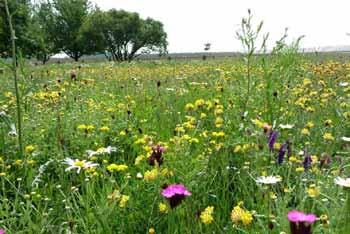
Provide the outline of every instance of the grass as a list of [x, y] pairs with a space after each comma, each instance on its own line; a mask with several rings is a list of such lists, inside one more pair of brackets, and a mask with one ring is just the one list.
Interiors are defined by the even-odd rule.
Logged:
[[[341, 233], [347, 191], [334, 183], [334, 177], [349, 177], [350, 144], [341, 137], [350, 137], [349, 86], [349, 75], [350, 64], [333, 62], [316, 63], [299, 55], [283, 52], [262, 62], [257, 57], [252, 64], [249, 102], [246, 107], [246, 65], [238, 60], [176, 61], [152, 61], [127, 64], [101, 63], [74, 64], [53, 64], [46, 66], [27, 66], [26, 72], [22, 74], [20, 87], [23, 97], [25, 158], [17, 158], [17, 139], [9, 135], [9, 123], [15, 123], [16, 103], [10, 72], [6, 70], [0, 77], [0, 111], [5, 111], [0, 123], [0, 184], [0, 226], [10, 233], [152, 233], [154, 228], [155, 233], [289, 233], [288, 211], [296, 209], [322, 217], [313, 226], [313, 233]], [[161, 193], [164, 184], [181, 183], [193, 194], [172, 210]], [[79, 173], [75, 170], [66, 171], [67, 166], [63, 162], [67, 157], [99, 163], [96, 168], [83, 170]], [[166, 147], [162, 166], [151, 166], [147, 159], [153, 151], [151, 147], [159, 144]], [[286, 155], [282, 164], [277, 163], [278, 150], [287, 139], [292, 142], [292, 156]], [[267, 186], [256, 183], [256, 178], [263, 175], [279, 175], [283, 180], [275, 185]], [[231, 212], [235, 206], [254, 218], [246, 223], [231, 218]], [[280, 133], [272, 151], [268, 147], [267, 125]], [[109, 146], [116, 147], [116, 151], [88, 158], [87, 151]], [[208, 206], [214, 206], [211, 224], [203, 223], [200, 214]], [[303, 165], [304, 157], [310, 154], [312, 164], [305, 170]], [[111, 164], [126, 165], [127, 169], [108, 169]], [[77, 74], [76, 80], [70, 78], [72, 71]], [[282, 127], [287, 124], [293, 125], [290, 129]]]

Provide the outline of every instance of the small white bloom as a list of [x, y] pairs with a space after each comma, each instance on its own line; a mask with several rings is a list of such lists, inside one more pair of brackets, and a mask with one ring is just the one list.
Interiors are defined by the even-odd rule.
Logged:
[[339, 86], [344, 87], [348, 86], [350, 84], [347, 82], [341, 82], [340, 81]]
[[281, 124], [278, 126], [282, 129], [292, 129], [294, 126], [295, 125], [289, 124]]
[[78, 174], [79, 172], [80, 174], [81, 169], [87, 169], [95, 167], [99, 165], [99, 164], [84, 160], [74, 159], [74, 160], [70, 158], [66, 158], [63, 162], [63, 163], [68, 165], [70, 166], [66, 168], [65, 171], [75, 170], [76, 168]]
[[102, 147], [98, 149], [95, 151], [91, 150], [87, 150], [86, 153], [88, 154], [88, 158], [90, 158], [96, 155], [108, 154], [112, 154], [111, 153], [116, 151], [118, 149], [115, 147], [109, 146], [106, 148]]
[[335, 184], [336, 184], [342, 187], [350, 188], [350, 178], [348, 178], [344, 179], [340, 177], [336, 177], [334, 180]]
[[341, 137], [341, 141], [342, 140], [346, 142], [350, 142], [350, 137]]
[[17, 136], [17, 132], [16, 127], [13, 123], [12, 125], [11, 123], [10, 128], [11, 129], [10, 132], [7, 134], [12, 137], [16, 137]]
[[258, 183], [265, 184], [275, 184], [282, 181], [281, 177], [277, 176], [261, 176], [256, 179], [257, 184]]

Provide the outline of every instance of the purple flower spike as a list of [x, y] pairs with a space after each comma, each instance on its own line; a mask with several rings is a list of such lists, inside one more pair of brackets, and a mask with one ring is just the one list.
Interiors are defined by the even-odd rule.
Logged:
[[311, 234], [311, 225], [317, 220], [317, 216], [313, 214], [306, 214], [302, 212], [295, 210], [291, 210], [293, 211], [288, 212], [288, 219], [290, 222], [291, 233], [294, 234]]
[[170, 204], [171, 208], [174, 208], [180, 204], [183, 199], [187, 196], [193, 195], [188, 191], [184, 185], [180, 184], [172, 184], [163, 189], [162, 193], [160, 194], [166, 198], [167, 198]]
[[159, 167], [163, 163], [163, 159], [164, 160], [162, 156], [163, 152], [165, 152], [165, 148], [163, 146], [159, 145], [152, 147], [152, 153], [150, 157], [148, 159], [149, 164], [152, 166], [156, 165], [156, 163]]
[[308, 153], [306, 149], [304, 151], [304, 158], [303, 165], [306, 172], [310, 167], [312, 162], [312, 158], [311, 157]]
[[276, 141], [278, 136], [278, 132], [276, 131], [272, 131], [269, 136], [268, 143], [268, 144], [270, 151], [273, 151], [273, 147]]
[[278, 164], [282, 164], [284, 159], [285, 154], [287, 150], [289, 144], [288, 141], [286, 142], [280, 147], [278, 155], [278, 160], [277, 158]]

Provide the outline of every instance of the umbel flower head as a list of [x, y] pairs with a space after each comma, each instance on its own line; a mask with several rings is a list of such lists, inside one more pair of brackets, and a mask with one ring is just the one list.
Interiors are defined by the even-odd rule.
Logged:
[[149, 164], [152, 166], [156, 165], [156, 163], [159, 167], [163, 162], [163, 160], [164, 160], [162, 156], [163, 152], [165, 152], [165, 148], [163, 146], [159, 145], [152, 147], [152, 153], [150, 157], [148, 159]]
[[293, 211], [288, 212], [288, 219], [290, 223], [291, 233], [292, 234], [311, 234], [311, 226], [317, 219], [316, 215], [312, 214], [306, 214], [302, 212], [295, 210], [291, 210]]
[[168, 200], [171, 207], [172, 208], [174, 208], [179, 205], [186, 196], [190, 196], [192, 195], [191, 192], [188, 191], [184, 185], [180, 184], [173, 184], [165, 187], [162, 191], [162, 196], [166, 198]]

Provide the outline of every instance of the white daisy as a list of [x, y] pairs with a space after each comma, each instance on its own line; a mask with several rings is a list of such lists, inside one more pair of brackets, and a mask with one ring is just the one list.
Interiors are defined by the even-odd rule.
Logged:
[[70, 166], [66, 168], [65, 171], [75, 170], [76, 168], [78, 174], [79, 172], [80, 174], [81, 169], [87, 169], [95, 167], [99, 165], [99, 164], [84, 160], [74, 159], [74, 160], [70, 158], [65, 158], [67, 159], [64, 159], [63, 163], [68, 165]]
[[350, 178], [348, 178], [344, 179], [340, 177], [336, 177], [334, 180], [335, 184], [336, 184], [342, 187], [350, 188]]
[[258, 183], [263, 184], [275, 184], [282, 181], [281, 177], [277, 176], [261, 176], [256, 179], [257, 184]]
[[87, 150], [86, 153], [87, 153], [89, 158], [90, 158], [96, 155], [108, 154], [112, 154], [111, 153], [116, 151], [118, 149], [115, 147], [109, 146], [106, 148], [102, 147], [98, 149], [95, 151], [91, 150]]
[[341, 137], [341, 141], [342, 140], [346, 142], [350, 142], [350, 137]]
[[281, 124], [278, 126], [282, 129], [292, 129], [294, 126], [295, 125], [289, 124]]

